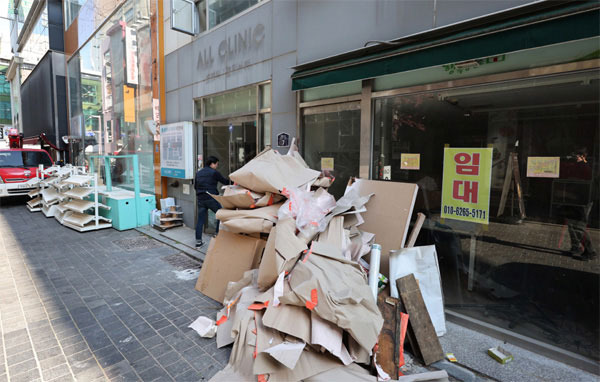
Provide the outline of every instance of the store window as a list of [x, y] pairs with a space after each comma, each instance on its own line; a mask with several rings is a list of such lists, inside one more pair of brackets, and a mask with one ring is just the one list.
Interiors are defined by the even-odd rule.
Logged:
[[171, 0], [171, 28], [178, 31], [192, 35], [198, 34], [215, 27], [240, 13], [265, 0]]
[[[147, 2], [143, 0], [131, 0], [124, 3], [91, 38], [87, 43], [70, 58], [67, 65], [69, 92], [70, 133], [78, 139], [72, 144], [75, 163], [81, 165], [90, 165], [93, 157], [99, 155], [117, 155], [137, 154], [139, 159], [140, 184], [142, 191], [154, 194], [153, 135], [154, 128], [152, 114], [151, 72], [152, 66], [151, 51], [150, 26]], [[112, 168], [113, 185], [128, 188], [133, 187], [132, 169], [128, 167], [130, 161], [114, 161]], [[94, 168], [98, 170], [102, 182], [105, 178], [104, 167], [96, 163]]]
[[350, 103], [327, 105], [302, 109], [302, 134], [301, 145], [303, 149], [303, 156], [310, 168], [320, 170], [327, 176], [335, 177], [335, 181], [328, 191], [338, 199], [342, 196], [350, 177], [357, 177], [359, 173], [360, 135], [360, 105], [358, 101]]
[[207, 157], [213, 155], [220, 159], [219, 168], [223, 175], [227, 175], [240, 168], [258, 154], [263, 149], [271, 144], [271, 83], [263, 83], [249, 86], [236, 90], [195, 100], [195, 113], [194, 120], [202, 128], [203, 156]]
[[[600, 81], [598, 70], [526, 79], [515, 78], [504, 82], [379, 98], [373, 101], [373, 143], [371, 173], [373, 179], [418, 183], [420, 190], [414, 210], [424, 212], [428, 218], [418, 244], [436, 244], [442, 276], [446, 308], [595, 359], [599, 358], [599, 296], [600, 264], [597, 255], [600, 248], [599, 184], [600, 166]], [[491, 169], [488, 225], [441, 218], [444, 180], [444, 148], [492, 148]]]

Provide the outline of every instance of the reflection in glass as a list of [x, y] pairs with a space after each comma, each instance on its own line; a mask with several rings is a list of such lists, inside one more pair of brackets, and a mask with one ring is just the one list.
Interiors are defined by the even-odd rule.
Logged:
[[[302, 145], [304, 152], [304, 159], [310, 168], [321, 170], [327, 175], [335, 177], [335, 181], [328, 191], [338, 199], [342, 196], [349, 179], [359, 175], [360, 127], [360, 110], [349, 110], [314, 112], [308, 109], [303, 112], [302, 123]], [[333, 168], [322, 168], [322, 163], [328, 165], [333, 164]]]
[[[597, 256], [600, 244], [599, 192], [600, 136], [599, 80], [597, 73], [584, 73], [443, 91], [378, 99], [374, 103], [372, 179], [384, 179], [389, 170], [391, 180], [417, 183], [421, 187], [414, 210], [426, 213], [428, 218], [418, 244], [435, 244], [439, 259], [447, 308], [592, 358], [599, 359], [599, 285], [600, 263]], [[493, 147], [489, 226], [440, 218], [443, 158], [443, 151], [446, 147]], [[555, 175], [528, 174], [528, 159], [532, 157], [559, 158], [559, 173]], [[523, 191], [522, 201], [515, 191], [513, 173], [508, 171], [508, 187], [504, 187], [509, 161], [515, 155]], [[406, 170], [401, 159], [404, 153], [420, 153], [420, 168]], [[520, 218], [519, 201], [524, 205], [526, 218]], [[504, 199], [505, 209], [499, 208]]]
[[[152, 114], [150, 25], [147, 2], [142, 0], [130, 0], [124, 4], [108, 21], [67, 63], [69, 83], [70, 117], [71, 134], [81, 137], [75, 146], [76, 164], [89, 164], [89, 157], [95, 155], [116, 155], [135, 154], [139, 155], [141, 191], [154, 193], [153, 143], [154, 125]], [[121, 173], [114, 181], [114, 185], [128, 188], [133, 187], [132, 170], [125, 166], [120, 166]], [[95, 166], [96, 171], [102, 171], [103, 166]]]
[[208, 0], [208, 12], [209, 28], [212, 28], [221, 23], [256, 4], [261, 0]]

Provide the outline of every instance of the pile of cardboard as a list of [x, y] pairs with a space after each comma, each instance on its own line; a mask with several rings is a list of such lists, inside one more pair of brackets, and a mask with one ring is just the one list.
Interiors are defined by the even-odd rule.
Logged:
[[[221, 231], [210, 243], [196, 287], [200, 292], [223, 303], [224, 307], [216, 316], [217, 347], [234, 344], [228, 367], [212, 378], [216, 381], [252, 380], [285, 381], [330, 381], [334, 374], [336, 380], [352, 381], [377, 380], [376, 376], [356, 364], [374, 365], [373, 352], [383, 325], [383, 319], [368, 283], [362, 258], [369, 253], [374, 239], [382, 246], [382, 273], [387, 274], [387, 252], [404, 246], [418, 186], [413, 184], [358, 180], [349, 184], [344, 196], [337, 201], [326, 190], [332, 180], [309, 168], [294, 148], [286, 156], [268, 149], [230, 176], [235, 185], [227, 187], [223, 196], [213, 196], [224, 207], [216, 214], [221, 223]], [[213, 332], [212, 328], [205, 326], [199, 333]], [[196, 323], [202, 327], [208, 321], [203, 318]]]

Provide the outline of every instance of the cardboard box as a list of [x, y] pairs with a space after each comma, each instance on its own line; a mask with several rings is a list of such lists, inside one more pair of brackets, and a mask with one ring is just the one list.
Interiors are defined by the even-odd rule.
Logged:
[[259, 264], [266, 242], [264, 240], [225, 231], [220, 231], [217, 237], [211, 240], [195, 289], [219, 302], [223, 302], [227, 285], [231, 281], [236, 282], [241, 279], [246, 271], [257, 268]]

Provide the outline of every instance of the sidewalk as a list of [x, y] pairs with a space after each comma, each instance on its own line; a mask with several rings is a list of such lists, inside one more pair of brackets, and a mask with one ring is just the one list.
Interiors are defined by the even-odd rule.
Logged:
[[45, 218], [41, 213], [29, 213], [23, 203], [3, 203], [0, 209], [0, 363], [0, 381], [153, 381], [200, 381], [209, 379], [228, 363], [231, 348], [217, 349], [215, 339], [201, 338], [187, 326], [200, 315], [214, 317], [220, 305], [193, 289], [201, 264], [184, 255], [177, 249], [163, 244], [133, 230], [122, 232], [112, 229], [82, 233], [63, 227], [54, 219]]
[[[416, 361], [409, 361], [411, 357], [407, 356], [407, 373], [417, 373], [437, 369], [444, 369], [453, 377], [458, 380], [469, 381], [483, 381], [487, 380], [510, 381], [598, 381], [599, 377], [587, 372], [567, 365], [512, 344], [507, 343], [482, 333], [447, 321], [447, 334], [440, 338], [444, 353], [453, 352], [459, 361], [455, 364], [445, 361], [434, 364], [434, 367], [425, 368]], [[173, 246], [189, 255], [203, 261], [210, 240], [212, 236], [204, 234], [205, 245], [198, 250], [194, 249], [195, 241], [195, 230], [183, 226], [162, 232], [149, 227], [142, 227], [138, 230], [162, 242]], [[500, 364], [487, 355], [487, 349], [498, 345], [502, 346], [514, 355], [515, 360], [505, 365]]]

